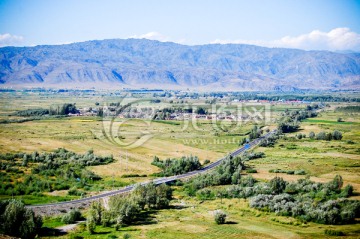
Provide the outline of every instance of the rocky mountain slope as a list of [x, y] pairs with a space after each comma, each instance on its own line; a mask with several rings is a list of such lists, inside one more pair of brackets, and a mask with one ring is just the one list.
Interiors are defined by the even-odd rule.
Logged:
[[322, 51], [305, 51], [293, 49], [268, 48], [249, 45], [233, 44], [221, 45], [217, 44], [189, 46], [166, 42], [161, 42], [143, 39], [128, 39], [126, 40], [101, 40], [61, 45], [26, 47], [8, 47], [0, 48], [0, 82], [3, 86], [48, 87], [70, 88], [74, 87], [127, 88], [188, 88], [208, 90], [281, 90], [304, 89], [360, 89], [360, 53], [354, 53], [346, 54]]

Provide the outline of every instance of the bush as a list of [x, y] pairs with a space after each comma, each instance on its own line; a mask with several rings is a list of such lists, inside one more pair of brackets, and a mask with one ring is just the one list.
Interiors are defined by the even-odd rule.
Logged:
[[326, 133], [322, 131], [323, 132], [319, 132], [318, 135], [317, 133], [315, 139], [318, 140], [326, 140]]
[[96, 224], [94, 219], [90, 214], [87, 218], [86, 222], [86, 226], [87, 230], [90, 234], [93, 234], [95, 232]]
[[334, 236], [342, 236], [346, 235], [341, 231], [338, 231], [330, 229], [325, 229], [325, 235]]
[[70, 224], [74, 223], [79, 220], [81, 220], [82, 216], [80, 212], [80, 211], [74, 209], [70, 211], [62, 217], [61, 221], [66, 224]]
[[309, 134], [309, 138], [312, 139], [316, 138], [315, 137], [315, 133], [311, 131]]
[[294, 171], [294, 174], [297, 175], [306, 175], [306, 174], [305, 170], [301, 170], [303, 169]]
[[342, 138], [342, 133], [336, 130], [334, 132], [333, 130], [332, 137], [334, 140], [341, 140]]
[[217, 225], [218, 224], [225, 224], [227, 215], [222, 211], [220, 210], [216, 210], [214, 213], [214, 219]]
[[246, 173], [257, 173], [257, 170], [255, 169], [248, 169], [247, 168]]
[[276, 177], [272, 179], [271, 179], [269, 183], [269, 185], [274, 195], [275, 194], [279, 194], [283, 192], [285, 188], [287, 183], [282, 179], [284, 178]]
[[131, 237], [131, 235], [127, 233], [126, 232], [123, 236], [123, 239], [130, 239]]
[[211, 200], [215, 199], [215, 194], [211, 189], [205, 188], [203, 189], [202, 189], [196, 192], [196, 195], [198, 199], [203, 200]]

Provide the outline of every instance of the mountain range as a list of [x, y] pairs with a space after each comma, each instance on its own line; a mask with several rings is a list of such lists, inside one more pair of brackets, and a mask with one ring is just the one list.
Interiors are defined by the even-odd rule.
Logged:
[[144, 88], [218, 90], [256, 91], [310, 89], [360, 89], [360, 53], [339, 53], [324, 51], [307, 51], [294, 49], [270, 48], [240, 44], [214, 44], [190, 46], [167, 42], [162, 42], [144, 39], [114, 39], [112, 40], [98, 40], [61, 45], [43, 45], [31, 47], [6, 47], [0, 48], [0, 87], [33, 87], [66, 88]]

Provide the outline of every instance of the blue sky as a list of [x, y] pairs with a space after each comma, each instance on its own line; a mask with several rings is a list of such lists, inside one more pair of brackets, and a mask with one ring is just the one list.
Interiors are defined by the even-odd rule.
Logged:
[[101, 0], [0, 0], [0, 46], [13, 45], [59, 44], [98, 39], [121, 38], [135, 37], [177, 42], [184, 44], [231, 43], [246, 43], [274, 47], [290, 47], [306, 49], [345, 50], [360, 50], [360, 1], [342, 0], [303, 0], [299, 1], [285, 0], [251, 0], [247, 1], [235, 0], [129, 0]]

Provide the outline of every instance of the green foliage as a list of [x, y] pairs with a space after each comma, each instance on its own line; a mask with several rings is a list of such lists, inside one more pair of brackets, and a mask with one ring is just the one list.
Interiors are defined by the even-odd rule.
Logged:
[[360, 112], [360, 107], [359, 105], [355, 105], [353, 106], [347, 106], [341, 107], [337, 107], [335, 111], [342, 112], [351, 113], [355, 113]]
[[10, 200], [6, 201], [0, 201], [0, 233], [12, 236], [24, 238], [35, 238], [39, 231], [42, 225], [42, 221], [41, 217], [35, 215], [33, 211], [25, 208], [24, 204], [20, 201], [16, 200]]
[[198, 107], [195, 112], [197, 114], [203, 115], [207, 114], [207, 111], [202, 107]]
[[196, 191], [203, 188], [210, 186], [220, 185], [224, 185], [232, 183], [237, 183], [241, 177], [240, 173], [242, 169], [245, 169], [245, 166], [241, 158], [239, 157], [232, 158], [232, 156], [228, 156], [216, 169], [210, 172], [205, 174], [201, 174], [195, 177], [188, 181], [185, 185], [185, 189], [188, 194], [192, 196], [195, 196]]
[[274, 147], [275, 144], [279, 137], [276, 135], [271, 135], [271, 136], [262, 140], [261, 141], [259, 144], [261, 147]]
[[269, 185], [273, 193], [274, 194], [278, 194], [283, 192], [286, 186], [286, 182], [282, 179], [284, 178], [278, 177], [274, 177], [276, 178], [271, 179], [269, 183]]
[[254, 159], [263, 158], [265, 157], [265, 153], [263, 152], [245, 152], [242, 157], [241, 157], [243, 161], [249, 161]]
[[342, 138], [342, 133], [336, 130], [334, 130], [331, 134], [330, 132], [326, 133], [327, 132], [322, 131], [317, 134], [316, 133], [315, 139], [318, 140], [325, 140], [329, 141], [334, 140], [341, 140]]
[[255, 169], [248, 169], [247, 168], [246, 173], [257, 173], [257, 170]]
[[77, 221], [82, 219], [82, 215], [81, 215], [80, 211], [74, 209], [70, 211], [69, 212], [62, 216], [61, 221], [66, 224], [71, 224], [76, 222]]
[[207, 188], [203, 188], [205, 189], [198, 190], [196, 193], [196, 197], [200, 200], [212, 200], [216, 198], [216, 195], [214, 191]]
[[345, 198], [349, 197], [353, 195], [353, 192], [354, 190], [352, 185], [346, 185], [345, 187], [340, 194], [341, 197], [345, 197]]
[[65, 103], [66, 104], [55, 106], [51, 106], [49, 112], [50, 115], [68, 115], [69, 113], [73, 114], [78, 113], [78, 111], [75, 104]]
[[325, 229], [324, 233], [326, 234], [324, 235], [335, 236], [342, 236], [346, 235], [341, 231], [338, 231], [330, 229]]
[[222, 211], [220, 210], [216, 210], [214, 213], [214, 219], [217, 225], [218, 224], [225, 224], [227, 215]]
[[305, 110], [299, 110], [291, 111], [287, 110], [283, 113], [282, 117], [279, 121], [278, 126], [278, 130], [283, 133], [289, 133], [298, 131], [298, 130], [300, 126], [299, 122], [305, 119], [317, 116], [317, 114], [314, 110], [318, 109], [321, 107], [318, 105], [311, 105], [313, 106], [308, 105]]
[[157, 185], [150, 183], [145, 185], [139, 185], [132, 191], [130, 195], [124, 196], [122, 195], [111, 197], [109, 203], [109, 210], [106, 210], [96, 203], [92, 204], [91, 210], [89, 212], [89, 216], [91, 216], [91, 220], [96, 224], [100, 224], [100, 223], [104, 226], [108, 226], [114, 224], [116, 229], [119, 230], [124, 223], [128, 225], [134, 222], [141, 212], [141, 210], [148, 209], [160, 209], [167, 208], [172, 197], [172, 191], [170, 187], [164, 184]]
[[91, 203], [90, 209], [88, 213], [89, 215], [92, 219], [96, 225], [100, 225], [102, 221], [102, 213], [104, 210], [104, 209], [99, 201], [95, 201]]
[[163, 170], [161, 175], [165, 176], [169, 176], [183, 174], [192, 171], [200, 169], [201, 165], [197, 156], [193, 156], [183, 157], [179, 159], [167, 159], [164, 161], [155, 156], [153, 160], [152, 165], [156, 166], [162, 169]]
[[123, 236], [123, 239], [130, 239], [131, 237], [131, 235], [127, 233], [126, 232]]
[[260, 130], [256, 125], [251, 129], [249, 136], [249, 139], [252, 140], [253, 140], [261, 136], [262, 132], [261, 128]]
[[[84, 193], [77, 188], [83, 188], [88, 184], [101, 179], [99, 176], [86, 169], [87, 166], [98, 165], [102, 165], [110, 163], [114, 160], [112, 156], [104, 157], [95, 156], [92, 150], [83, 155], [68, 151], [65, 149], [61, 148], [49, 153], [42, 153], [40, 154], [36, 151], [31, 154], [20, 153], [14, 154], [0, 154], [1, 169], [6, 170], [6, 174], [0, 172], [0, 180], [3, 182], [0, 186], [0, 194], [5, 195], [26, 195], [48, 191], [69, 189], [71, 184], [74, 187], [69, 191], [69, 195], [83, 195]], [[31, 175], [27, 175], [23, 176], [22, 180], [16, 180], [15, 184], [10, 181], [9, 174], [11, 173], [14, 179], [19, 179], [22, 177], [20, 167], [30, 164], [31, 162]]]
[[96, 224], [94, 218], [93, 219], [92, 215], [89, 215], [86, 220], [86, 227], [87, 231], [91, 234], [94, 234], [96, 228]]
[[49, 114], [49, 110], [45, 109], [26, 109], [28, 110], [24, 110], [16, 112], [14, 115], [19, 116], [25, 117], [34, 116], [41, 116]]

